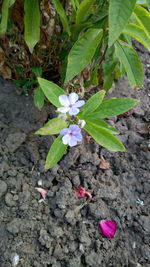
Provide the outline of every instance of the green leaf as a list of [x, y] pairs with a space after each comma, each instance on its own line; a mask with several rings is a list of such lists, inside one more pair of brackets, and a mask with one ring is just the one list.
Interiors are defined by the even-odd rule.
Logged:
[[7, 30], [8, 17], [9, 9], [10, 0], [4, 0], [2, 6], [2, 16], [0, 26], [0, 35], [5, 33]]
[[125, 151], [125, 149], [122, 143], [107, 130], [106, 129], [87, 124], [86, 124], [84, 128], [88, 133], [89, 134], [93, 137], [98, 144], [110, 150], [111, 151], [115, 151], [113, 152], [120, 151]]
[[142, 27], [135, 24], [128, 24], [123, 31], [124, 33], [129, 35], [134, 38], [141, 43], [149, 50], [150, 50], [150, 35], [148, 38], [148, 36], [145, 32]]
[[64, 90], [54, 83], [46, 80], [42, 78], [38, 78], [38, 81], [41, 88], [44, 94], [51, 103], [57, 107], [61, 107], [61, 105], [59, 101], [58, 97], [63, 94], [66, 94]]
[[89, 11], [96, 0], [83, 0], [80, 4], [77, 11], [76, 16], [76, 23], [77, 27], [84, 21], [85, 21], [86, 18], [89, 12]]
[[150, 12], [150, 0], [147, 0], [147, 5]]
[[34, 103], [37, 108], [41, 109], [43, 107], [44, 103], [44, 95], [40, 87], [40, 86], [36, 88], [34, 94]]
[[58, 0], [53, 0], [55, 9], [56, 9], [57, 13], [58, 13], [63, 26], [64, 30], [67, 31], [67, 32], [70, 37], [70, 30], [67, 17], [64, 9], [60, 1]]
[[112, 87], [113, 81], [114, 83], [115, 74], [114, 70], [117, 64], [118, 63], [116, 59], [111, 59], [109, 58], [108, 60], [103, 62], [102, 64], [103, 70], [102, 74], [103, 80], [103, 89], [108, 90]]
[[93, 29], [88, 29], [75, 43], [71, 49], [68, 56], [68, 61], [66, 74], [65, 83], [66, 83], [73, 78], [85, 68], [90, 62], [93, 57], [96, 50], [101, 40], [102, 36], [102, 30], [91, 28]]
[[50, 120], [41, 128], [37, 131], [36, 130], [35, 134], [44, 135], [51, 135], [60, 133], [61, 130], [65, 128], [67, 128], [68, 124], [64, 119], [57, 117], [58, 118], [54, 118]]
[[150, 0], [137, 0], [137, 4], [142, 4], [140, 5], [148, 6], [149, 11], [150, 9]]
[[37, 0], [25, 0], [24, 7], [24, 13], [25, 11], [24, 20], [24, 25], [25, 29], [24, 34], [24, 38], [28, 46], [31, 53], [33, 52], [33, 49], [34, 47], [40, 39], [40, 16], [39, 1]]
[[84, 119], [85, 119], [87, 115], [88, 113], [88, 115], [96, 110], [100, 105], [104, 97], [105, 93], [105, 91], [103, 90], [101, 91], [100, 91], [95, 94], [86, 102], [81, 111], [78, 115], [79, 118]]
[[42, 75], [42, 68], [39, 66], [34, 66], [31, 68], [36, 77], [41, 77]]
[[89, 124], [87, 125], [95, 126], [99, 128], [103, 128], [110, 132], [112, 134], [119, 134], [119, 131], [104, 121], [102, 120], [90, 118], [91, 119], [87, 119], [86, 122]]
[[75, 11], [77, 8], [78, 10], [79, 4], [78, 0], [71, 0], [72, 5]]
[[10, 7], [14, 4], [16, 0], [9, 0], [9, 7]]
[[125, 112], [126, 112], [134, 107], [139, 101], [131, 98], [111, 98], [109, 99], [104, 99], [100, 106], [89, 116], [88, 116], [87, 120], [90, 118], [88, 117], [95, 118], [107, 118], [111, 117], [116, 116]]
[[133, 15], [133, 16], [136, 20], [140, 27], [141, 26], [145, 32], [148, 36], [149, 38], [150, 36], [150, 12], [149, 12], [144, 8], [138, 5], [137, 4], [134, 10]]
[[110, 1], [109, 12], [109, 46], [111, 46], [118, 38], [122, 32], [125, 26], [128, 22], [131, 15], [134, 9], [136, 2], [136, 0], [129, 0], [131, 1], [123, 0], [112, 0]]
[[144, 75], [142, 65], [140, 60], [135, 50], [129, 45], [121, 41], [117, 41], [115, 44], [115, 49], [116, 55], [121, 63], [124, 65], [128, 78], [129, 82], [131, 87], [136, 87], [134, 86], [142, 87], [144, 78]]
[[48, 169], [53, 167], [62, 157], [65, 153], [67, 149], [68, 146], [63, 144], [62, 141], [62, 137], [61, 135], [57, 137], [51, 147], [47, 156], [45, 165], [45, 169]]
[[145, 5], [147, 1], [145, 0], [137, 0], [136, 4], [144, 4]]

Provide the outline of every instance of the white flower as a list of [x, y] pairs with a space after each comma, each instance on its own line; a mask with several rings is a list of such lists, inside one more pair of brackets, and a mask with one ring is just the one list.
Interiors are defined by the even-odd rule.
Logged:
[[63, 144], [67, 145], [67, 144], [72, 147], [72, 146], [76, 146], [78, 144], [76, 143], [82, 141], [82, 137], [81, 130], [78, 125], [74, 124], [73, 124], [68, 127], [70, 128], [65, 128], [60, 131], [60, 134], [63, 135], [64, 135], [62, 139]]
[[79, 112], [79, 107], [83, 106], [85, 103], [85, 101], [83, 100], [79, 100], [78, 102], [78, 98], [79, 98], [77, 94], [73, 92], [74, 93], [69, 94], [69, 96], [64, 95], [60, 95], [59, 98], [59, 100], [61, 104], [63, 107], [58, 108], [57, 110], [62, 113], [70, 112], [68, 113], [71, 115], [77, 115]]

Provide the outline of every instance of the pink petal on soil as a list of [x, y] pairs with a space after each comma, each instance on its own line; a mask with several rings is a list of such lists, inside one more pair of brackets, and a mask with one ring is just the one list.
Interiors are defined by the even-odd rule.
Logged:
[[90, 199], [91, 201], [92, 197], [91, 193], [87, 192], [84, 187], [78, 186], [76, 189], [76, 196], [79, 198], [88, 197], [89, 201]]
[[40, 187], [36, 187], [35, 189], [40, 193], [43, 199], [45, 199], [48, 191], [47, 189], [44, 189]]
[[103, 221], [99, 222], [98, 227], [99, 225], [99, 229], [101, 233], [103, 236], [104, 237], [109, 238], [113, 238], [116, 232], [116, 222], [108, 220], [101, 220]]

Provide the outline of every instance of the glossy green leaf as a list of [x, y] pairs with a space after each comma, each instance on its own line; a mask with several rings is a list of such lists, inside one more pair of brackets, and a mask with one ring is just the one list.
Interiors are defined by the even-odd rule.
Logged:
[[142, 27], [135, 24], [128, 24], [123, 31], [124, 33], [129, 35], [134, 38], [141, 43], [149, 50], [150, 50], [150, 35], [148, 38], [148, 36], [145, 32]]
[[87, 119], [86, 122], [89, 124], [87, 125], [95, 126], [99, 128], [103, 128], [110, 132], [112, 134], [119, 134], [119, 131], [104, 121], [102, 120], [90, 118], [91, 119]]
[[77, 26], [81, 24], [86, 18], [89, 11], [91, 7], [94, 3], [96, 0], [83, 0], [80, 4], [77, 11], [76, 18], [76, 24]]
[[111, 46], [118, 38], [122, 32], [125, 26], [128, 22], [131, 15], [134, 9], [136, 2], [136, 0], [129, 0], [131, 1], [123, 0], [112, 0], [110, 1], [109, 10], [109, 46]]
[[40, 16], [39, 1], [37, 0], [25, 0], [24, 7], [24, 13], [25, 11], [24, 18], [24, 28], [25, 26], [24, 34], [24, 38], [28, 46], [31, 53], [32, 53], [35, 46], [40, 39]]
[[34, 95], [34, 103], [37, 108], [41, 109], [43, 107], [44, 103], [44, 97], [45, 99], [43, 92], [40, 87], [39, 85], [35, 90]]
[[66, 94], [64, 90], [54, 83], [42, 78], [38, 78], [38, 81], [41, 88], [44, 94], [51, 103], [57, 107], [61, 107], [61, 105], [59, 101], [58, 97], [63, 94]]
[[68, 61], [66, 74], [65, 83], [66, 83], [73, 78], [85, 68], [90, 62], [93, 57], [96, 50], [101, 40], [102, 36], [102, 30], [91, 28], [93, 29], [88, 29], [75, 43], [71, 49], [68, 56]]
[[90, 99], [86, 102], [81, 111], [78, 115], [79, 118], [84, 119], [87, 117], [87, 113], [88, 115], [96, 110], [100, 105], [104, 97], [105, 93], [105, 91], [103, 90], [98, 92], [97, 93], [90, 97]]
[[[104, 99], [100, 106], [89, 116], [87, 117], [95, 118], [107, 118], [111, 117], [116, 116], [125, 112], [126, 112], [134, 107], [139, 101], [131, 98], [112, 98], [108, 99]], [[88, 121], [89, 118], [87, 118]]]
[[62, 157], [65, 153], [67, 149], [68, 146], [63, 144], [62, 141], [62, 137], [61, 135], [57, 137], [51, 147], [47, 156], [45, 165], [45, 169], [48, 169], [53, 167]]
[[92, 125], [86, 124], [84, 128], [88, 133], [89, 134], [93, 137], [98, 144], [114, 152], [119, 151], [125, 151], [125, 149], [122, 143], [107, 130], [103, 128], [97, 127]]
[[144, 8], [142, 6], [136, 5], [135, 10], [134, 8], [133, 16], [136, 20], [138, 24], [142, 27], [145, 32], [149, 37], [150, 39], [150, 12], [149, 12]]
[[59, 117], [55, 118], [54, 118], [50, 120], [41, 128], [37, 131], [36, 130], [35, 134], [44, 135], [51, 135], [60, 133], [61, 130], [65, 128], [67, 128], [68, 124], [65, 120]]
[[2, 14], [0, 26], [0, 35], [5, 33], [7, 30], [8, 16], [9, 11], [9, 7], [10, 1], [8, 0], [4, 0], [2, 6]]
[[61, 21], [65, 32], [66, 31], [67, 31], [69, 36], [70, 34], [70, 29], [67, 17], [64, 9], [60, 1], [58, 0], [53, 0], [54, 4], [54, 6], [56, 10], [59, 15]]
[[142, 65], [140, 60], [135, 50], [129, 45], [121, 41], [117, 41], [115, 44], [115, 49], [116, 55], [121, 63], [123, 64], [127, 74], [129, 82], [131, 87], [136, 87], [134, 86], [142, 87], [144, 78], [144, 75]]

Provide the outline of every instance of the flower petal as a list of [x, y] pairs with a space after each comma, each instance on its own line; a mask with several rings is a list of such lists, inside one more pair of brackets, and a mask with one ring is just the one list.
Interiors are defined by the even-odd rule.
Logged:
[[116, 232], [116, 222], [108, 220], [101, 220], [103, 221], [99, 222], [99, 229], [101, 233], [104, 237], [111, 238], [113, 238]]
[[60, 95], [59, 98], [59, 102], [60, 102], [62, 106], [69, 106], [70, 102], [68, 96], [64, 95]]
[[72, 147], [77, 145], [77, 141], [76, 137], [72, 136], [71, 137], [69, 141], [69, 146]]
[[74, 124], [73, 124], [71, 126], [70, 124], [69, 130], [72, 132], [76, 132], [74, 133], [79, 132], [81, 131], [81, 130], [78, 125]]
[[69, 100], [69, 102], [72, 104], [74, 104], [78, 99], [79, 98], [77, 94], [73, 92], [74, 93], [69, 94], [69, 98], [68, 96]]
[[78, 186], [76, 189], [76, 196], [79, 198], [85, 197], [86, 195], [85, 187], [84, 189], [82, 186]]
[[67, 134], [63, 136], [62, 140], [63, 144], [67, 145], [67, 143], [68, 145], [71, 137], [71, 136]]
[[69, 130], [68, 128], [65, 128], [60, 131], [60, 135], [64, 135], [68, 134]]
[[79, 113], [79, 109], [73, 106], [74, 107], [70, 108], [69, 113], [71, 115], [77, 115]]
[[81, 133], [79, 132], [75, 134], [75, 136], [78, 142], [79, 140], [79, 142], [82, 141], [82, 137], [83, 138]]
[[58, 110], [58, 111], [62, 113], [65, 113], [69, 111], [71, 109], [68, 107], [61, 107], [56, 109]]
[[48, 191], [47, 189], [44, 189], [40, 187], [36, 187], [35, 189], [40, 193], [43, 198], [44, 199], [45, 199]]
[[85, 102], [84, 100], [80, 100], [78, 101], [74, 104], [75, 105], [73, 106], [77, 108], [82, 106], [86, 103]]
[[92, 200], [92, 196], [91, 193], [86, 191], [84, 187], [80, 186], [79, 185], [76, 189], [76, 195], [78, 198], [87, 197], [89, 201]]

